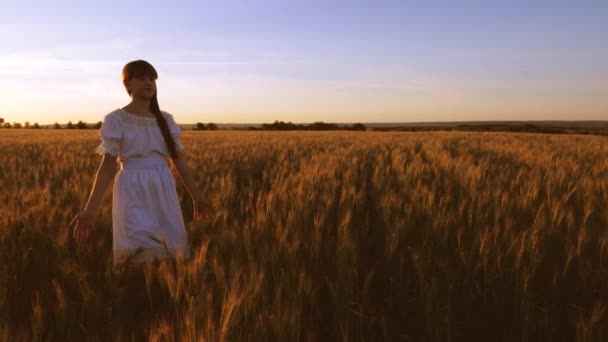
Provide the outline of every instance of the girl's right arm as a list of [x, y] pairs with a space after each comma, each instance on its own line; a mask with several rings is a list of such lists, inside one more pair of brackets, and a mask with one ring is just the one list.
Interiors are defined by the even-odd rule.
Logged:
[[96, 214], [101, 204], [105, 192], [107, 188], [112, 181], [118, 169], [118, 165], [116, 161], [116, 157], [112, 156], [109, 154], [104, 154], [101, 162], [96, 174], [93, 188], [86, 205], [85, 206], [85, 210], [90, 212]]
[[118, 169], [118, 165], [116, 162], [116, 157], [112, 156], [109, 154], [104, 154], [101, 162], [95, 177], [94, 185], [84, 210], [77, 214], [72, 220], [69, 225], [76, 223], [73, 233], [74, 239], [79, 243], [81, 243], [88, 238], [89, 233], [102, 201], [105, 191], [113, 179]]

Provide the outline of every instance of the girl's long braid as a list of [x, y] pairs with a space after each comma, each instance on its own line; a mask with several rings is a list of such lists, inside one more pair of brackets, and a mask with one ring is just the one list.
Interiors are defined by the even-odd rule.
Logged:
[[159, 127], [170, 154], [174, 160], [177, 156], [176, 144], [170, 132], [167, 122], [165, 118], [162, 114], [160, 110], [156, 94], [155, 93], [150, 102], [150, 111], [154, 112]]

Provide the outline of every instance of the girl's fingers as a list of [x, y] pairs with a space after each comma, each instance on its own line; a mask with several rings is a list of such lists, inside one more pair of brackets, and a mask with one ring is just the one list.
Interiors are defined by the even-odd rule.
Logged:
[[74, 239], [77, 241], [78, 241], [79, 231], [78, 227], [76, 227], [78, 226], [74, 227], [73, 234]]
[[73, 236], [74, 240], [79, 244], [86, 240], [89, 237], [90, 233], [90, 229], [91, 227], [89, 223], [78, 221], [75, 228], [74, 227]]

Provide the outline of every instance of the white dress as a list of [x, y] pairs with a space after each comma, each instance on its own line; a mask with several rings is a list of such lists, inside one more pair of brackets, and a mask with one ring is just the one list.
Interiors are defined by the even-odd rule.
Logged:
[[[113, 249], [114, 268], [129, 258], [134, 261], [150, 261], [156, 258], [163, 259], [168, 253], [175, 256], [179, 253], [186, 258], [190, 257], [190, 249], [174, 178], [166, 162], [169, 152], [155, 117], [145, 117], [130, 113], [119, 108], [105, 115], [99, 134], [102, 141], [95, 153], [115, 155], [121, 166], [114, 179], [112, 203]], [[179, 139], [181, 131], [171, 114], [161, 111], [166, 119], [170, 132], [174, 139], [178, 151], [184, 149]]]

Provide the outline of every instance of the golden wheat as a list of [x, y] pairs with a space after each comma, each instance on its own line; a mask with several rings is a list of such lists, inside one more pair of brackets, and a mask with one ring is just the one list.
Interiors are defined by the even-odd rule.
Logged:
[[[130, 340], [144, 337], [154, 341], [365, 340], [519, 340], [524, 341], [547, 340], [598, 341], [608, 339], [608, 145], [605, 137], [569, 135], [443, 132], [184, 132], [183, 138], [198, 185], [218, 207], [218, 219], [210, 226], [187, 224], [194, 253], [189, 260], [171, 260], [132, 278], [116, 278], [111, 271], [111, 196], [106, 196], [87, 249], [74, 249], [66, 223], [84, 206], [101, 156], [92, 154], [99, 141], [96, 131], [48, 130], [0, 130], [0, 339], [5, 340]], [[182, 184], [177, 187], [187, 219], [192, 208]]]

